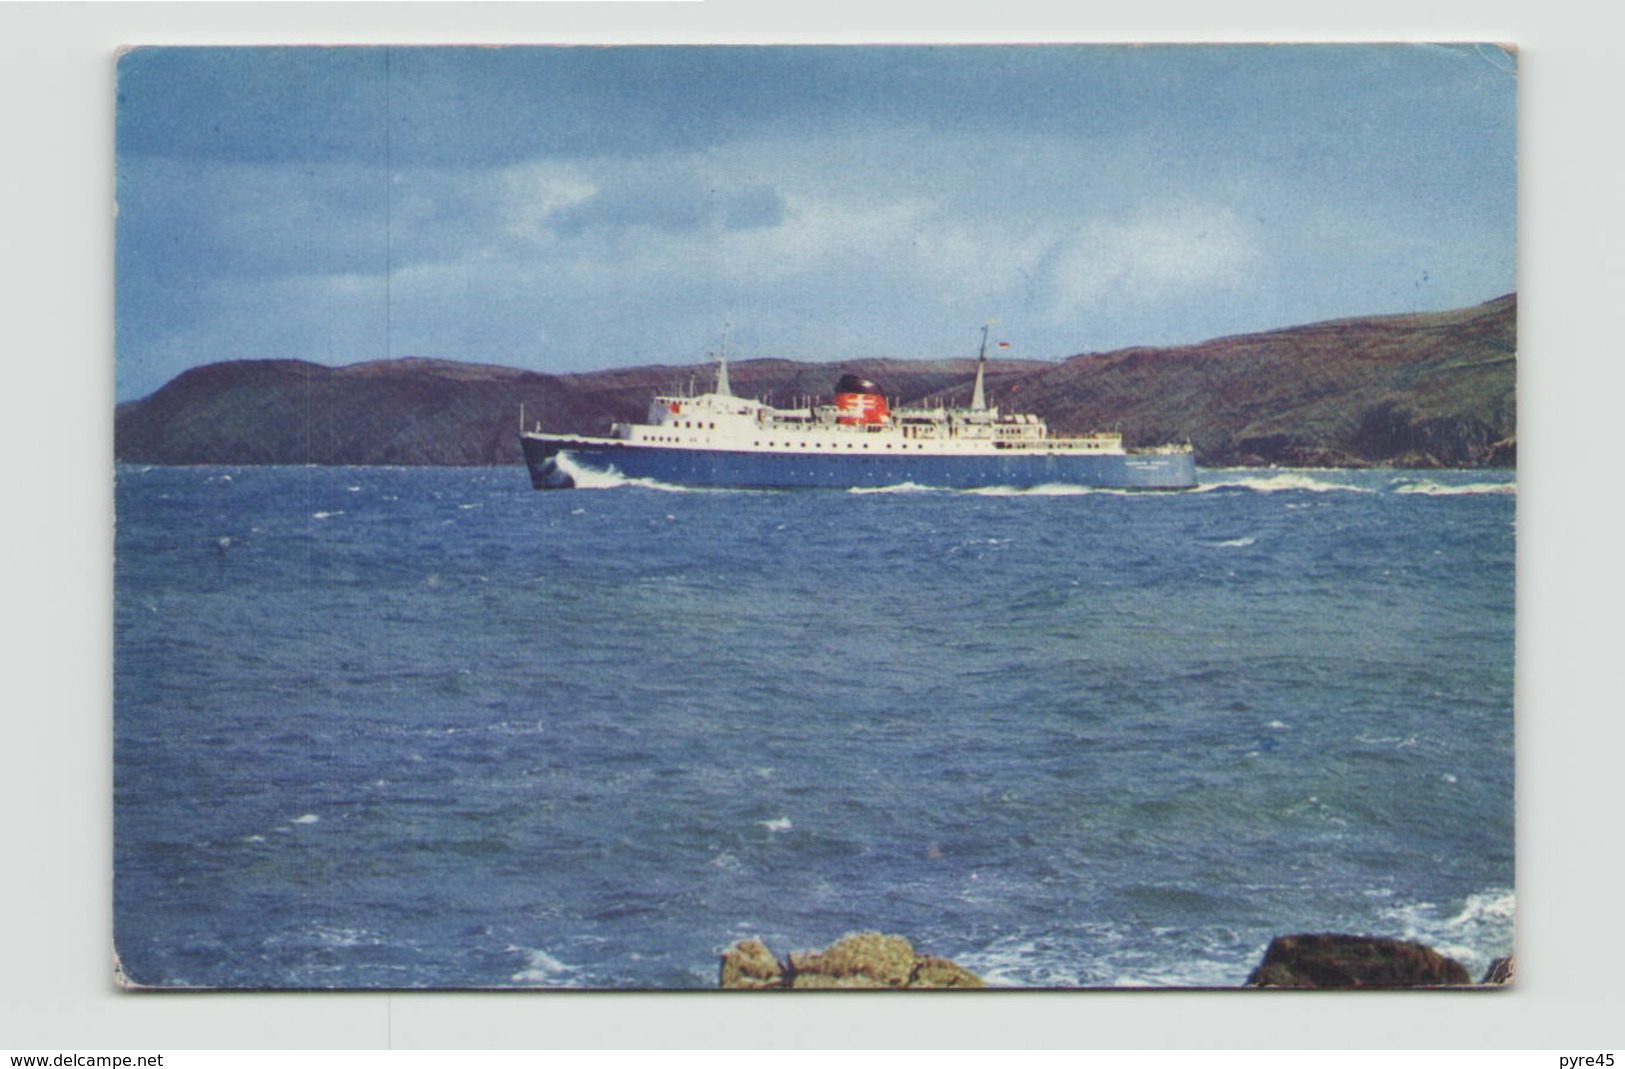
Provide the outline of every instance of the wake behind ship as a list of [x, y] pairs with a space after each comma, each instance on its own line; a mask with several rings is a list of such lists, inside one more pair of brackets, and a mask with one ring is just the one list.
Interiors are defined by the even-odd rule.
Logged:
[[725, 352], [719, 361], [714, 391], [697, 395], [656, 395], [644, 423], [615, 423], [608, 438], [546, 433], [538, 425], [519, 434], [527, 466], [535, 489], [566, 489], [576, 486], [575, 472], [588, 471], [685, 486], [780, 489], [797, 488], [873, 488], [909, 484], [942, 489], [1023, 488], [1057, 484], [1132, 490], [1180, 490], [1196, 486], [1195, 460], [1188, 444], [1128, 450], [1120, 433], [1098, 432], [1080, 436], [1052, 436], [1044, 420], [1033, 414], [1003, 413], [985, 401], [986, 328], [969, 407], [892, 407], [877, 384], [849, 373], [839, 380], [831, 403], [785, 410], [732, 394]]

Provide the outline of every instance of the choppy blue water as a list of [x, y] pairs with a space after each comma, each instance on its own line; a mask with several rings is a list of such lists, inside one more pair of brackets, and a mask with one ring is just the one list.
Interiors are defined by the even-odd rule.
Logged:
[[820, 946], [855, 928], [898, 932], [1007, 986], [1240, 984], [1276, 933], [1343, 930], [1423, 939], [1479, 970], [1512, 945], [1514, 488], [1507, 473], [1205, 472], [1202, 491], [1167, 496], [1090, 492], [685, 492], [631, 485], [533, 493], [522, 469], [122, 468], [117, 472], [115, 926], [123, 968], [139, 984], [243, 987], [713, 987], [720, 948], [750, 934], [780, 951]]

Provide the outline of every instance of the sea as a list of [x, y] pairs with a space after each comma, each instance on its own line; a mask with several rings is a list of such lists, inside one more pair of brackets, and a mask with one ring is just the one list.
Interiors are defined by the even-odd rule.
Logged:
[[714, 988], [722, 949], [753, 936], [783, 956], [861, 929], [896, 933], [1007, 988], [1228, 987], [1243, 984], [1274, 935], [1339, 931], [1424, 941], [1478, 974], [1513, 948], [1515, 479], [1512, 472], [1203, 470], [1195, 492], [1123, 493], [1064, 486], [970, 493], [907, 485], [873, 492], [694, 490], [601, 477], [573, 491], [533, 492], [523, 468], [125, 467], [116, 468], [114, 942], [127, 981], [160, 988]]

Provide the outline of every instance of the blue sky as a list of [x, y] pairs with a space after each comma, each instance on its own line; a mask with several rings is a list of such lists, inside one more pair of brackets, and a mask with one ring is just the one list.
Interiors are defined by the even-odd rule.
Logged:
[[561, 371], [702, 360], [730, 323], [735, 357], [966, 356], [990, 316], [1013, 356], [1051, 358], [1136, 344], [1174, 344], [1349, 315], [1449, 308], [1484, 301], [1516, 288], [1515, 58], [1494, 46], [721, 47], [137, 49], [118, 66], [115, 395], [142, 397], [187, 367], [229, 358], [299, 358], [334, 364], [417, 355]]

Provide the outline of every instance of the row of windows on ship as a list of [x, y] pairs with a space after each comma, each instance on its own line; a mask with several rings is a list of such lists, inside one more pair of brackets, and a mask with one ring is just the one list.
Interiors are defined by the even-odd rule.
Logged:
[[[644, 435], [644, 440], [652, 442], [693, 443], [694, 439], [689, 437], [666, 435]], [[808, 443], [804, 441], [799, 443], [799, 448], [823, 448], [834, 450], [841, 448], [841, 444]], [[796, 448], [798, 443], [787, 440], [781, 443], [770, 439], [765, 445], [770, 448]], [[871, 443], [867, 442], [858, 443], [850, 442], [843, 443], [846, 449], [862, 448], [866, 450], [871, 448]], [[760, 447], [765, 444], [761, 440], [752, 441], [753, 446]], [[889, 449], [895, 448], [893, 443], [885, 443], [884, 448]], [[916, 444], [915, 449], [925, 449], [924, 444]], [[906, 443], [895, 447], [905, 449], [909, 447]]]
[[[994, 432], [1000, 437], [1029, 437], [1035, 432], [1021, 425], [1011, 425], [1009, 426], [997, 426]], [[937, 430], [936, 424], [918, 425], [903, 424], [902, 429], [906, 436], [914, 437], [921, 434], [934, 435]], [[716, 430], [716, 422], [709, 422], [684, 420], [680, 424], [683, 428], [701, 430], [707, 429]], [[880, 430], [879, 425], [864, 429], [871, 430]], [[670, 425], [674, 427], [679, 426], [678, 421], [671, 421]]]
[[[1101, 450], [1106, 448], [1107, 443], [1099, 440], [1086, 439], [1054, 443], [1039, 441], [993, 441], [993, 447], [1001, 449], [1038, 449], [1062, 447], [1085, 450]], [[836, 451], [843, 447], [841, 443], [816, 443], [768, 440], [765, 444], [767, 448], [819, 448]], [[679, 443], [693, 444], [694, 439], [677, 436], [648, 435], [643, 439], [652, 442]], [[866, 450], [872, 448], [869, 442], [855, 443], [850, 441], [843, 444], [846, 449], [860, 448]], [[909, 443], [896, 444], [888, 442], [883, 445], [885, 449], [908, 449]], [[752, 447], [762, 447], [764, 442], [757, 440], [752, 442]], [[926, 448], [924, 444], [915, 444], [914, 449], [921, 450]]]
[[[1022, 441], [997, 440], [992, 443], [997, 449], [1032, 449], [1064, 447], [1085, 450], [1100, 450], [1106, 448], [1108, 443], [1099, 439], [1092, 438], [1060, 442], [1047, 442], [1041, 439]], [[670, 435], [644, 435], [643, 440], [651, 442], [674, 443], [693, 443], [693, 438]], [[830, 450], [840, 450], [842, 443], [825, 444], [802, 441], [798, 444], [800, 448], [822, 448]], [[765, 443], [768, 448], [796, 448], [798, 443], [788, 440], [781, 443], [775, 440], [770, 440]], [[843, 444], [846, 449], [862, 448], [866, 450], [872, 448], [869, 442], [856, 443], [849, 441]], [[898, 445], [889, 442], [884, 444], [885, 449], [900, 448], [906, 450], [909, 443]], [[754, 440], [751, 445], [758, 448], [764, 445], [762, 440]], [[925, 444], [915, 444], [914, 448], [921, 450], [925, 449]], [[697, 425], [692, 429], [706, 429]]]

